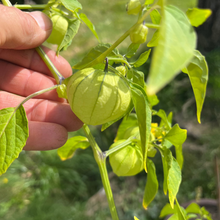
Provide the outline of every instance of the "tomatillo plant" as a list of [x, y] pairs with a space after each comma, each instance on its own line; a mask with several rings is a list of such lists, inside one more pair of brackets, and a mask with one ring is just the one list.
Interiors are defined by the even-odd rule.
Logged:
[[[178, 204], [177, 195], [181, 181], [181, 170], [183, 165], [182, 144], [186, 141], [187, 131], [180, 128], [178, 124], [172, 124], [172, 112], [167, 115], [164, 110], [155, 111], [153, 107], [159, 103], [156, 93], [169, 83], [174, 77], [182, 71], [189, 77], [195, 97], [197, 109], [197, 119], [200, 124], [200, 117], [205, 97], [208, 78], [208, 68], [205, 58], [196, 48], [196, 34], [192, 26], [199, 26], [207, 19], [207, 10], [210, 16], [210, 10], [199, 9], [193, 10], [189, 7], [197, 8], [196, 4], [190, 1], [152, 0], [141, 1], [137, 0], [130, 0], [127, 5], [127, 16], [133, 16], [136, 21], [127, 31], [112, 44], [106, 43], [101, 43], [94, 26], [85, 14], [81, 12], [82, 6], [78, 0], [52, 0], [44, 5], [17, 5], [13, 6], [22, 9], [43, 10], [51, 19], [53, 23], [53, 31], [47, 41], [57, 45], [57, 53], [68, 48], [83, 22], [87, 25], [97, 39], [97, 46], [91, 49], [83, 59], [72, 68], [79, 70], [67, 79], [60, 74], [46, 55], [41, 47], [35, 48], [38, 53], [52, 73], [58, 85], [35, 93], [28, 97], [15, 108], [1, 109], [0, 114], [0, 175], [6, 172], [11, 163], [17, 158], [25, 145], [28, 137], [28, 122], [23, 104], [34, 96], [56, 88], [59, 96], [67, 99], [73, 112], [84, 122], [83, 129], [86, 137], [78, 136], [69, 139], [64, 146], [58, 149], [58, 154], [62, 160], [70, 159], [74, 154], [75, 150], [79, 148], [84, 149], [91, 146], [98, 166], [113, 220], [119, 220], [114, 201], [106, 168], [106, 159], [109, 155], [112, 170], [119, 176], [132, 176], [142, 171], [146, 172], [147, 178], [143, 199], [143, 206], [146, 210], [158, 191], [158, 183], [155, 166], [152, 159], [157, 153], [161, 154], [164, 175], [163, 188], [164, 194], [168, 194], [170, 211], [179, 219], [184, 220], [188, 219], [187, 212]], [[88, 125], [102, 125], [102, 131], [106, 129], [122, 118], [114, 142], [107, 151], [103, 152], [96, 142], [90, 130]], [[130, 58], [134, 56], [139, 48], [146, 42], [148, 31], [153, 33], [147, 43], [148, 49], [141, 54], [137, 60], [131, 62]], [[150, 70], [146, 80], [143, 72], [136, 70], [148, 60], [152, 48], [153, 49]], [[117, 48], [129, 35], [131, 42], [127, 50], [123, 55]], [[175, 158], [170, 150], [171, 146], [175, 147]], [[3, 0], [4, 5], [12, 6], [8, 0]], [[160, 118], [160, 124], [154, 123], [155, 118]], [[200, 16], [192, 13], [199, 11]], [[12, 134], [11, 130], [17, 131]]]

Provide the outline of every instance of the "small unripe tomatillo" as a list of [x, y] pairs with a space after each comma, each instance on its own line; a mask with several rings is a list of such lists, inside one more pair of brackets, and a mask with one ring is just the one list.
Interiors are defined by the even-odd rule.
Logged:
[[148, 27], [147, 27], [143, 24], [139, 24], [130, 34], [130, 38], [132, 42], [133, 43], [137, 44], [141, 44], [145, 42], [147, 38], [148, 31]]
[[51, 19], [53, 23], [53, 27], [52, 32], [48, 39], [47, 40], [48, 43], [60, 45], [63, 40], [66, 34], [68, 27], [68, 23], [67, 19], [60, 15], [53, 15]]
[[[131, 176], [135, 175], [143, 170], [143, 158], [142, 151], [140, 143], [136, 142], [138, 143], [133, 143], [129, 144], [121, 149], [109, 155], [109, 160], [114, 173], [119, 176]], [[120, 140], [111, 145], [110, 149], [114, 148], [115, 146], [120, 144], [124, 142], [126, 140], [124, 139], [125, 140]]]
[[130, 0], [127, 5], [126, 10], [127, 10], [127, 14], [131, 15], [130, 14], [136, 15], [140, 12], [141, 8], [141, 2], [138, 0]]

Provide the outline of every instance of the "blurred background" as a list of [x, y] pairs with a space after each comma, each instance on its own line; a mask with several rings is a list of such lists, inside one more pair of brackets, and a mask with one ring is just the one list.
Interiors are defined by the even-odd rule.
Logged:
[[[78, 150], [72, 159], [62, 162], [57, 155], [56, 150], [45, 152], [29, 152], [23, 151], [6, 173], [0, 177], [0, 219], [7, 220], [86, 220], [110, 220], [110, 214], [102, 186], [98, 168], [93, 157], [92, 150], [89, 148], [85, 150]], [[183, 147], [183, 151], [185, 160], [183, 170], [183, 179], [178, 196], [180, 204], [185, 205], [194, 199], [209, 206], [214, 219], [217, 219], [217, 199], [219, 198], [217, 186], [217, 169], [220, 165], [220, 63], [220, 0], [199, 0], [199, 8], [210, 8], [213, 13], [206, 23], [196, 29], [198, 36], [198, 50], [206, 57], [209, 68], [209, 79], [206, 98], [202, 114], [202, 123], [198, 124], [196, 120], [196, 109], [194, 97], [190, 82], [186, 74], [181, 73], [157, 95], [160, 101], [154, 110], [164, 109], [167, 114], [172, 110], [174, 115], [174, 123], [179, 123], [180, 127], [188, 129], [188, 137]], [[117, 209], [121, 220], [133, 219], [134, 214], [141, 220], [159, 220], [159, 214], [162, 208], [168, 201], [162, 190], [163, 173], [160, 155], [156, 154], [154, 160], [160, 185], [158, 193], [147, 211], [142, 208], [142, 201], [147, 175], [143, 172], [134, 177], [115, 177], [108, 163], [109, 174], [114, 194]], [[94, 1], [80, 0], [83, 7], [82, 12], [86, 14], [96, 27], [97, 32], [102, 42], [112, 43], [116, 40], [134, 23], [136, 18], [127, 15], [125, 9], [126, 0], [98, 0]], [[87, 27], [82, 24], [79, 32], [74, 39], [71, 48], [61, 53], [72, 65], [81, 60], [86, 53], [98, 43]], [[93, 133], [102, 150], [107, 150], [114, 140], [119, 122], [101, 133], [100, 127], [91, 127]], [[139, 69], [148, 75], [150, 60]], [[122, 54], [130, 43], [128, 38], [119, 48]], [[146, 43], [136, 53], [137, 58], [142, 51], [146, 50]], [[84, 135], [80, 130], [69, 134], [70, 137], [76, 135]], [[23, 3], [23, 0], [12, 2]]]

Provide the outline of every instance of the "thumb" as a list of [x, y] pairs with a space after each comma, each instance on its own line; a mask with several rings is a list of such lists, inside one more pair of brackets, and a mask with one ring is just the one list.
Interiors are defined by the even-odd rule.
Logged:
[[52, 30], [52, 23], [50, 19], [43, 13], [38, 11], [29, 13], [23, 12], [13, 7], [9, 7], [0, 5], [0, 43], [0, 48], [11, 49], [28, 49], [36, 47], [42, 44], [49, 36]]

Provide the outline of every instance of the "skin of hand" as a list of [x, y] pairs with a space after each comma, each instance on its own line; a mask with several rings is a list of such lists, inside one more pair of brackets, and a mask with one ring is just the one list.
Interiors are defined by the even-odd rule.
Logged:
[[[52, 22], [46, 15], [41, 12], [23, 12], [13, 7], [7, 7], [0, 4], [0, 109], [17, 106], [23, 99], [33, 93], [43, 89], [48, 88], [56, 84], [56, 83], [49, 70], [36, 52], [34, 48], [42, 44], [49, 36], [52, 30]], [[59, 148], [65, 143], [68, 137], [68, 132], [77, 130], [82, 127], [82, 122], [77, 118], [71, 110], [66, 100], [58, 98], [56, 91], [54, 90], [38, 96], [26, 102], [24, 106], [29, 122], [29, 136], [24, 150], [47, 150]], [[68, 62], [62, 56], [57, 57], [54, 51], [44, 47], [42, 48], [58, 70], [65, 78], [71, 76], [72, 70]]]

